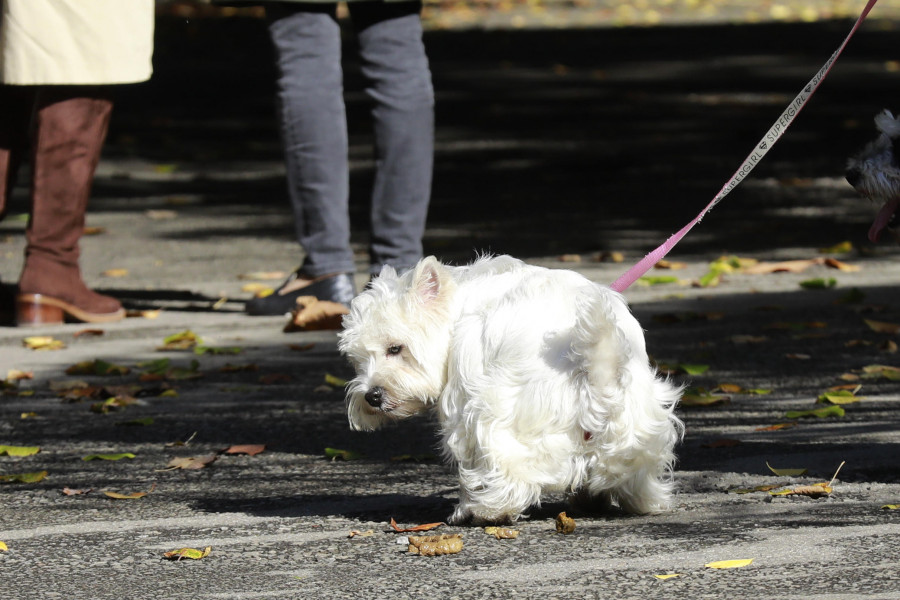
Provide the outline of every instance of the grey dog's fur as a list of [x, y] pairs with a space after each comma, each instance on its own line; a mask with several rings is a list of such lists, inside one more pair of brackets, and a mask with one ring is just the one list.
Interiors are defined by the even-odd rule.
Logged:
[[875, 139], [870, 142], [856, 155], [849, 159], [846, 174], [847, 181], [861, 194], [882, 206], [868, 234], [870, 241], [877, 242], [885, 229], [900, 243], [900, 220], [898, 220], [898, 208], [900, 208], [900, 117], [896, 118], [890, 111], [885, 110], [875, 117], [875, 123], [878, 133]]

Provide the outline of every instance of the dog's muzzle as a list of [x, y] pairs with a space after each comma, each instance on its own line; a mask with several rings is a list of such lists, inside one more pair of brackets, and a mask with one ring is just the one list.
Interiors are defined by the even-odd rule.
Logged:
[[382, 387], [376, 386], [368, 390], [364, 396], [367, 403], [374, 408], [380, 408], [384, 401], [384, 391]]

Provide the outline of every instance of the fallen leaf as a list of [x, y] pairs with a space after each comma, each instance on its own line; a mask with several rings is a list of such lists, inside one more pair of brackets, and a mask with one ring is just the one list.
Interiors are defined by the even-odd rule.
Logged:
[[582, 260], [581, 254], [564, 254], [557, 259], [561, 262], [576, 263], [580, 263]]
[[667, 580], [672, 578], [676, 578], [681, 576], [681, 574], [657, 574], [653, 576], [660, 580]]
[[29, 412], [24, 412], [20, 414], [20, 419], [26, 419], [37, 418], [39, 417], [38, 413], [31, 411]]
[[768, 431], [776, 431], [796, 427], [797, 423], [795, 421], [790, 423], [782, 423], [755, 429], [755, 431], [761, 431], [759, 432]]
[[127, 276], [129, 273], [128, 269], [122, 268], [116, 268], [110, 269], [101, 272], [101, 276], [113, 278], [118, 278]]
[[209, 556], [212, 547], [208, 546], [205, 549], [201, 550], [190, 548], [183, 548], [166, 552], [163, 556], [168, 559], [179, 561], [183, 559], [199, 560]]
[[886, 505], [881, 506], [882, 511], [883, 510], [896, 510], [900, 509], [900, 504], [888, 504]]
[[570, 518], [565, 512], [561, 512], [556, 516], [555, 526], [557, 533], [560, 533], [568, 535], [574, 532], [576, 527], [576, 523], [574, 519]]
[[852, 251], [854, 247], [851, 241], [844, 241], [829, 247], [821, 248], [817, 251], [824, 254], [832, 254], [847, 253]]
[[250, 445], [246, 444], [244, 445], [233, 445], [222, 451], [226, 454], [245, 454], [250, 456], [254, 456], [264, 451], [266, 447], [265, 445]]
[[796, 496], [796, 495], [814, 498], [818, 498], [830, 495], [833, 489], [825, 483], [811, 485], [801, 486], [786, 490], [774, 492], [770, 492], [771, 495], [776, 496]]
[[114, 396], [101, 402], [93, 403], [90, 408], [91, 412], [102, 414], [107, 414], [110, 412], [136, 404], [138, 400], [129, 396]]
[[42, 471], [36, 472], [18, 474], [4, 475], [0, 475], [0, 483], [36, 483], [41, 481], [48, 475], [48, 471]]
[[200, 355], [208, 354], [213, 355], [220, 355], [239, 354], [244, 350], [240, 347], [215, 347], [196, 345], [193, 350], [195, 354]]
[[325, 448], [325, 456], [333, 461], [341, 460], [346, 461], [358, 460], [364, 457], [362, 454], [351, 450], [344, 450], [332, 448]]
[[829, 289], [834, 287], [838, 284], [835, 278], [815, 278], [802, 281], [798, 284], [803, 288], [812, 290], [821, 289]]
[[124, 459], [132, 459], [136, 457], [136, 455], [132, 453], [127, 452], [123, 453], [97, 454], [88, 455], [82, 458], [83, 461], [101, 460], [108, 461], [116, 461]]
[[168, 336], [163, 340], [163, 345], [156, 350], [166, 351], [183, 350], [192, 349], [196, 346], [201, 343], [201, 339], [191, 330], [187, 330]]
[[364, 532], [361, 532], [357, 530], [351, 530], [348, 535], [348, 538], [361, 537], [372, 537], [374, 534], [374, 530], [371, 529]]
[[0, 455], [6, 455], [12, 457], [22, 457], [34, 455], [40, 452], [40, 447], [18, 446], [0, 445]]
[[401, 533], [429, 531], [438, 528], [446, 523], [441, 522], [422, 524], [407, 528], [401, 528], [392, 517], [390, 523], [390, 524], [394, 531]]
[[174, 470], [178, 469], [187, 470], [196, 470], [204, 468], [213, 463], [217, 458], [216, 454], [199, 457], [178, 457], [171, 459], [167, 465], [167, 470]]
[[861, 267], [857, 265], [851, 265], [833, 258], [826, 258], [824, 261], [824, 265], [830, 268], [833, 268], [843, 272], [857, 272], [861, 270]]
[[625, 256], [622, 252], [614, 251], [605, 251], [592, 255], [592, 262], [607, 262], [620, 263], [624, 262]]
[[722, 405], [730, 403], [731, 397], [726, 395], [714, 394], [701, 390], [685, 392], [679, 402], [679, 406], [690, 407], [705, 407]]
[[151, 490], [147, 492], [134, 492], [125, 494], [111, 491], [105, 491], [101, 492], [108, 497], [112, 499], [137, 499], [142, 498], [146, 496], [153, 491], [152, 487]]
[[323, 330], [338, 330], [342, 328], [343, 316], [349, 313], [349, 309], [342, 304], [325, 300], [320, 300], [313, 296], [302, 296], [297, 299], [296, 309], [292, 312], [291, 319], [285, 327], [284, 332]]
[[251, 371], [255, 372], [259, 369], [258, 365], [251, 363], [240, 365], [234, 365], [229, 363], [219, 368], [219, 372], [225, 373], [244, 372]]
[[800, 411], [789, 411], [785, 413], [785, 418], [791, 419], [806, 418], [824, 418], [833, 416], [838, 417], [842, 417], [845, 415], [845, 411], [841, 406], [835, 405], [834, 405], [812, 410]]
[[864, 319], [864, 321], [871, 330], [877, 333], [884, 333], [894, 335], [900, 332], [900, 324], [877, 321], [868, 319]]
[[649, 286], [671, 284], [677, 283], [681, 280], [675, 276], [642, 276], [637, 280], [637, 284]]
[[777, 469], [773, 467], [767, 462], [766, 463], [767, 467], [776, 475], [784, 477], [794, 477], [801, 476], [806, 473], [808, 469], [804, 468], [779, 468]]
[[714, 569], [728, 569], [744, 567], [750, 565], [753, 561], [753, 559], [740, 559], [736, 560], [727, 560], [708, 563], [704, 566]]
[[900, 381], [900, 368], [887, 365], [869, 365], [864, 367], [863, 368], [863, 378], [866, 379], [883, 378], [895, 381]]
[[817, 401], [819, 403], [829, 403], [835, 405], [841, 405], [859, 402], [862, 398], [855, 395], [855, 392], [850, 390], [834, 390], [822, 394], [818, 396]]
[[288, 275], [282, 271], [271, 271], [269, 272], [254, 272], [238, 275], [238, 279], [245, 280], [279, 280], [283, 279]]
[[130, 373], [130, 368], [123, 366], [107, 362], [99, 359], [84, 361], [71, 366], [66, 369], [65, 373], [69, 375], [98, 375], [102, 376], [111, 375], [126, 375]]
[[168, 220], [177, 218], [178, 214], [176, 211], [165, 209], [150, 209], [145, 211], [145, 215], [149, 218], [153, 220]]
[[729, 490], [729, 493], [741, 494], [745, 494], [757, 492], [768, 492], [781, 486], [778, 485], [763, 485], [752, 488], [746, 488]]
[[66, 346], [62, 341], [57, 340], [50, 336], [30, 336], [24, 338], [23, 341], [24, 346], [32, 350], [41, 351], [48, 351], [64, 349]]
[[315, 343], [309, 343], [305, 344], [288, 344], [288, 348], [293, 351], [304, 352], [312, 349], [315, 347]]
[[408, 539], [408, 552], [412, 554], [418, 554], [424, 556], [436, 556], [459, 553], [463, 547], [462, 534], [443, 534], [445, 535], [410, 537]]
[[814, 259], [804, 259], [778, 262], [774, 263], [770, 262], [762, 262], [748, 267], [743, 270], [744, 273], [754, 275], [770, 274], [780, 272], [799, 273], [815, 265], [823, 264], [824, 260], [819, 257]]
[[24, 371], [16, 369], [9, 369], [5, 381], [10, 383], [19, 381], [24, 380], [32, 380], [34, 376], [32, 371]]
[[73, 335], [74, 338], [85, 337], [94, 337], [101, 336], [105, 335], [105, 331], [100, 329], [85, 329], [75, 332]]
[[340, 378], [330, 374], [326, 373], [325, 376], [325, 383], [330, 386], [342, 388], [346, 387], [348, 383], [347, 380]]
[[85, 495], [94, 490], [90, 489], [73, 489], [68, 487], [64, 487], [61, 491], [62, 494], [68, 496]]
[[0, 542], [0, 551], [4, 551], [4, 552], [8, 551], [8, 547], [7, 544], [1, 541]]
[[657, 262], [653, 267], [657, 269], [674, 270], [679, 270], [687, 268], [687, 263], [683, 262], [671, 261], [663, 259]]

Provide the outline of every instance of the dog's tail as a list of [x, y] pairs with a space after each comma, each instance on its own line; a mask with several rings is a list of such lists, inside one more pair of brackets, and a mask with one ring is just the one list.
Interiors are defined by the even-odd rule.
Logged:
[[[683, 434], [683, 424], [674, 412], [682, 390], [660, 375], [649, 362], [642, 330], [621, 295], [599, 286], [592, 292], [579, 296], [572, 357], [581, 367], [582, 384], [580, 422], [585, 432], [585, 443], [595, 448], [594, 456], [603, 463], [594, 470], [607, 474], [609, 488], [627, 486], [626, 480], [639, 471], [644, 471], [644, 479], [657, 481], [660, 488], [654, 496], [660, 499], [667, 497], [671, 488], [670, 473], [675, 461], [673, 448]], [[628, 506], [634, 512], [651, 512], [664, 509], [664, 501], [641, 506]]]

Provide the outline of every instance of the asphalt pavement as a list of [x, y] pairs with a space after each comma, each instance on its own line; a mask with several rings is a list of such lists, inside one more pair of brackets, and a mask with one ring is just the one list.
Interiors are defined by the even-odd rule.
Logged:
[[[626, 292], [655, 360], [693, 390], [680, 413], [687, 426], [677, 465], [675, 507], [655, 516], [578, 513], [552, 495], [517, 525], [518, 539], [498, 540], [478, 528], [441, 527], [432, 533], [463, 533], [463, 551], [433, 558], [411, 554], [390, 520], [407, 527], [444, 520], [457, 495], [453, 472], [437, 459], [435, 423], [421, 418], [375, 434], [348, 431], [340, 380], [351, 376], [330, 332], [282, 332], [287, 319], [243, 315], [249, 284], [272, 285], [301, 261], [292, 234], [272, 105], [272, 72], [263, 25], [256, 19], [160, 21], [155, 78], [122, 93], [95, 186], [81, 262], [88, 284], [121, 297], [136, 316], [100, 328], [77, 323], [29, 330], [0, 326], [0, 377], [30, 372], [0, 395], [0, 445], [41, 448], [28, 456], [0, 456], [0, 477], [47, 472], [39, 481], [0, 484], [0, 596], [7, 598], [792, 598], [900, 598], [900, 508], [900, 424], [897, 341], [900, 247], [864, 239], [877, 208], [858, 198], [841, 176], [846, 157], [871, 137], [875, 112], [894, 104], [899, 81], [894, 22], [870, 21], [777, 148], [668, 258], [674, 263]], [[607, 284], [704, 207], [849, 30], [848, 20], [806, 23], [543, 30], [440, 30], [427, 33], [438, 102], [436, 173], [426, 249], [451, 263], [470, 260], [480, 251], [514, 254], [534, 264], [576, 270]], [[364, 283], [366, 192], [373, 168], [364, 96], [348, 42], [347, 97], [351, 134], [354, 241]], [[20, 269], [26, 194], [20, 189], [0, 230], [0, 279], [13, 283]], [[753, 274], [750, 264], [791, 261], [802, 271]], [[186, 547], [211, 551], [204, 559], [167, 560], [163, 553]], [[168, 336], [188, 332], [199, 338], [189, 349], [166, 348]], [[557, 534], [554, 518], [566, 509], [576, 522], [574, 534]], [[22, 340], [46, 335], [65, 347], [33, 351]], [[753, 559], [747, 566], [714, 570], [710, 562]], [[815, 496], [800, 486], [830, 482], [830, 493]], [[719, 267], [718, 285], [701, 285]]]

